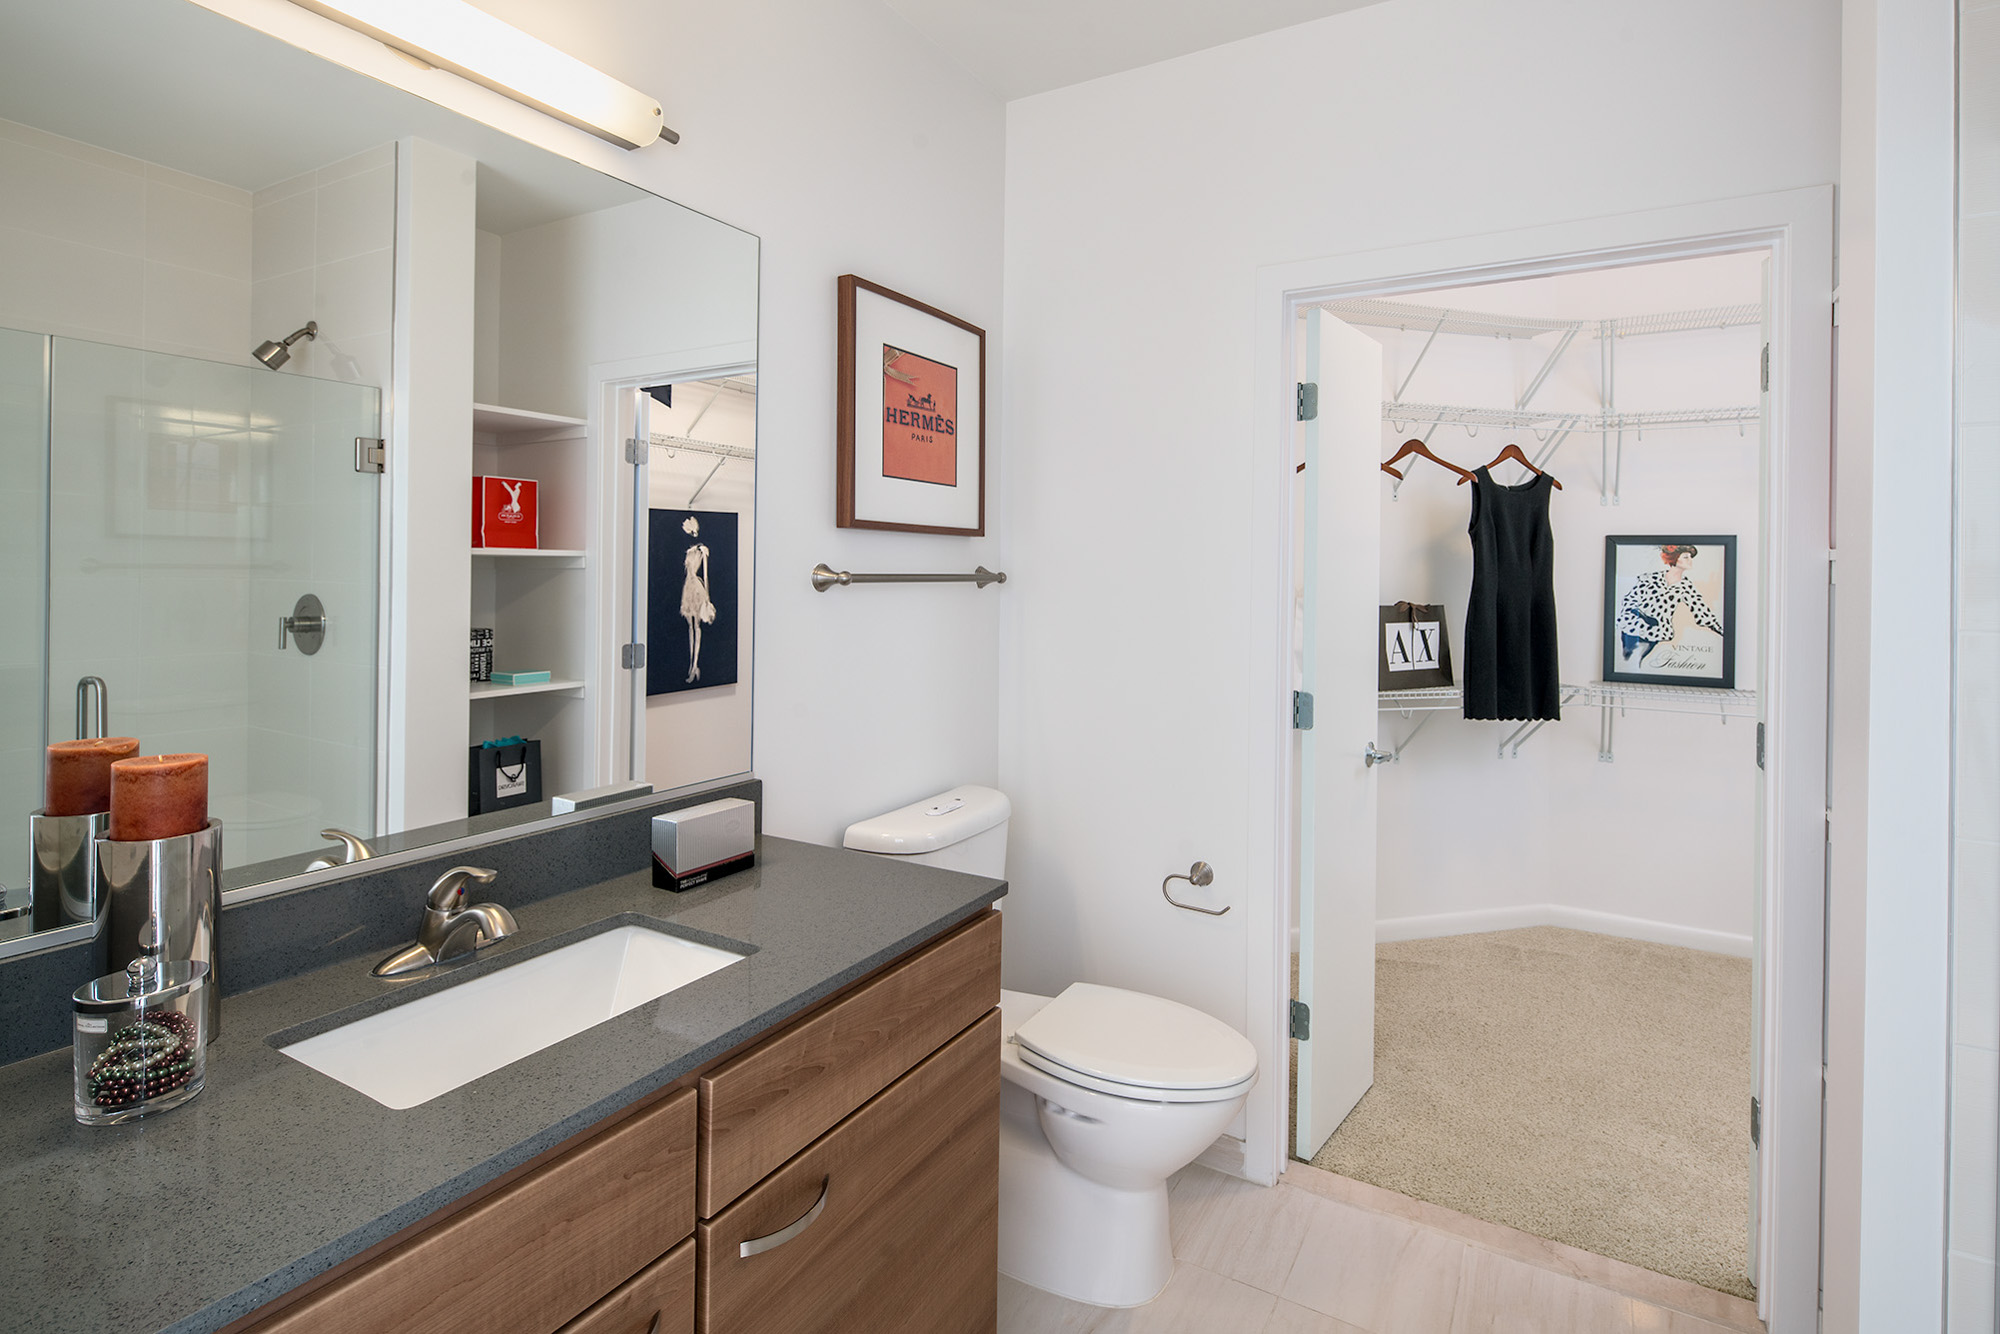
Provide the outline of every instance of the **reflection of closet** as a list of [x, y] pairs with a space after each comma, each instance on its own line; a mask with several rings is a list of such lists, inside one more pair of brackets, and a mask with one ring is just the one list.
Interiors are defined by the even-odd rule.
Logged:
[[538, 481], [539, 545], [536, 549], [472, 548], [470, 625], [493, 629], [495, 670], [548, 670], [553, 678], [547, 683], [511, 686], [470, 682], [469, 744], [514, 734], [541, 740], [544, 795], [595, 786], [596, 765], [588, 707], [594, 663], [589, 661], [593, 560], [589, 551], [587, 423], [582, 419], [485, 404], [472, 405], [474, 473]]
[[[1734, 426], [1748, 449], [1761, 448], [1761, 405], [1757, 402], [1620, 410], [1617, 387], [1620, 346], [1630, 340], [1759, 326], [1765, 317], [1761, 303], [1744, 303], [1615, 318], [1583, 320], [1554, 319], [1376, 299], [1326, 301], [1327, 311], [1347, 324], [1419, 334], [1423, 339], [1382, 406], [1382, 419], [1395, 442], [1412, 436], [1427, 446], [1444, 449], [1441, 432], [1460, 447], [1444, 467], [1475, 466], [1510, 438], [1521, 439], [1530, 467], [1557, 472], [1560, 451], [1578, 434], [1597, 437], [1598, 505], [1621, 507], [1626, 447], [1656, 432]], [[1441, 337], [1507, 341], [1541, 339], [1538, 363], [1512, 404], [1421, 401], [1407, 394]], [[1726, 722], [1757, 717], [1757, 692], [1565, 680], [1560, 689], [1563, 707], [1598, 709], [1599, 761], [1613, 762], [1615, 719], [1628, 711], [1695, 714]], [[1437, 713], [1460, 710], [1460, 690], [1452, 688], [1380, 692], [1379, 709], [1407, 721], [1389, 754], [1396, 760]], [[1536, 402], [1560, 364], [1594, 340], [1599, 402], [1587, 407]], [[1498, 758], [1519, 758], [1522, 746], [1546, 724], [1532, 721], [1510, 728], [1497, 744]], [[1394, 500], [1411, 474], [1433, 466], [1411, 457], [1395, 468]], [[1595, 618], [1595, 607], [1566, 605], [1565, 639], [1573, 633], [1572, 618]], [[1749, 592], [1752, 565], [1739, 570], [1739, 596]], [[1571, 551], [1563, 560], [1595, 558]]]

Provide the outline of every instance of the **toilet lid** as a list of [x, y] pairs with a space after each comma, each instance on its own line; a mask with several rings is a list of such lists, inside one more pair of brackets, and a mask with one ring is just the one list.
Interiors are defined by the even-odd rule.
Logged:
[[1067, 1069], [1119, 1084], [1153, 1089], [1220, 1089], [1241, 1083], [1255, 1075], [1257, 1054], [1248, 1040], [1227, 1025], [1200, 1010], [1152, 995], [1086, 983], [1075, 983], [1021, 1024], [1014, 1033], [1021, 1047]]

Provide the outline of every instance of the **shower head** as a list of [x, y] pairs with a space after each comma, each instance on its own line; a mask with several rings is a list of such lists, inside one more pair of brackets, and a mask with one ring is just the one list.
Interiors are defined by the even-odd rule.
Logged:
[[291, 345], [302, 338], [309, 340], [315, 339], [317, 334], [317, 321], [311, 321], [280, 342], [266, 340], [257, 347], [253, 353], [257, 360], [274, 370], [281, 368], [289, 359]]

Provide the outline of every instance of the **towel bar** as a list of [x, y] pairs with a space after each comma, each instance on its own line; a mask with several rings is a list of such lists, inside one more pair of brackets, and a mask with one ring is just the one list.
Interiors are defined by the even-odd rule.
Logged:
[[971, 573], [855, 573], [834, 570], [822, 562], [814, 568], [811, 576], [813, 587], [822, 593], [832, 586], [871, 583], [934, 583], [971, 582], [982, 588], [991, 583], [1006, 583], [1007, 575], [1003, 572], [993, 572], [980, 565]]

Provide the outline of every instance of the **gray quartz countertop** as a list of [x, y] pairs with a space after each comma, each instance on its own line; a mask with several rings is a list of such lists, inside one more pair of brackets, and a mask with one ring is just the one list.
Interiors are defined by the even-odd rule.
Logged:
[[[765, 836], [756, 867], [684, 895], [654, 889], [645, 870], [518, 907], [519, 933], [442, 977], [383, 982], [368, 975], [373, 958], [355, 958], [226, 999], [202, 1094], [182, 1107], [126, 1126], [84, 1127], [72, 1119], [70, 1051], [58, 1051], [0, 1068], [0, 1328], [46, 1333], [215, 1330], [735, 1047], [982, 909], [1006, 893], [1003, 882]], [[746, 959], [413, 1109], [393, 1111], [280, 1053], [272, 1036], [294, 1039], [579, 938], [617, 918], [751, 951]], [[509, 902], [504, 882], [480, 897]]]

